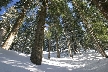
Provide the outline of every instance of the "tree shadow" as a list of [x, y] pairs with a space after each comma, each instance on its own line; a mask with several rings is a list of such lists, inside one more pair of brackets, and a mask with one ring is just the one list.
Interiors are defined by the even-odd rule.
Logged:
[[[108, 67], [108, 62], [106, 59], [103, 63], [101, 60], [101, 63], [97, 63], [98, 66], [95, 65], [96, 62], [100, 62], [100, 59], [97, 57], [93, 56], [90, 54], [79, 55], [77, 58], [77, 56], [72, 59], [73, 58], [51, 58], [49, 61], [47, 58], [43, 58], [42, 65], [36, 65], [31, 63], [30, 59], [30, 55], [22, 54], [24, 53], [19, 53], [11, 51], [7, 51], [3, 50], [0, 49], [0, 68], [1, 72], [2, 70], [6, 72], [90, 72], [95, 71], [99, 68], [101, 68], [101, 66], [105, 66], [106, 64]], [[6, 70], [3, 70], [4, 69]], [[14, 70], [11, 70], [12, 69]]]
[[32, 64], [30, 60], [30, 56], [17, 53], [12, 51], [8, 51], [2, 50], [0, 48], [0, 61], [1, 67], [0, 65], [0, 70], [2, 70], [6, 72], [71, 72], [71, 70], [67, 69], [69, 68], [63, 67], [58, 65], [58, 66], [48, 63], [48, 60], [43, 59], [42, 65], [38, 65], [38, 66], [34, 64]]

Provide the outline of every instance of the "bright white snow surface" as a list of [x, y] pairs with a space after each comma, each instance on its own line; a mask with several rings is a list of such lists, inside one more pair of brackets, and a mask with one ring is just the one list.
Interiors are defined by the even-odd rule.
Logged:
[[73, 59], [67, 56], [63, 57], [63, 53], [61, 56], [61, 58], [56, 58], [56, 54], [55, 52], [51, 52], [51, 57], [50, 61], [47, 57], [48, 52], [47, 54], [47, 52], [43, 52], [43, 58], [42, 65], [38, 65], [38, 66], [34, 64], [33, 65], [30, 61], [30, 55], [27, 55], [25, 54], [12, 51], [7, 51], [1, 48], [0, 49], [0, 72], [108, 72], [108, 59], [106, 58], [102, 58], [100, 54], [98, 53], [96, 53], [92, 50], [91, 50], [86, 53], [74, 55]]

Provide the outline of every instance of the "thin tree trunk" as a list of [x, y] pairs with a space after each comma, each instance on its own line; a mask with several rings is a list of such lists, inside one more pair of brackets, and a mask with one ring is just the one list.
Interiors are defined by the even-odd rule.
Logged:
[[75, 55], [76, 55], [78, 51], [77, 48], [76, 42], [73, 42], [72, 46], [73, 44], [72, 48], [73, 46], [73, 51]]
[[43, 0], [42, 4], [44, 5], [42, 6], [41, 7], [41, 11], [39, 13], [39, 19], [37, 23], [38, 24], [37, 27], [35, 35], [36, 33], [35, 38], [35, 40], [34, 45], [32, 49], [31, 56], [30, 58], [31, 62], [37, 65], [41, 65], [42, 59], [42, 55], [43, 49], [42, 51], [43, 46], [44, 36], [44, 28], [46, 13], [46, 5], [48, 1], [47, 0]]
[[71, 47], [71, 41], [69, 39], [68, 43], [67, 47], [68, 45], [69, 56], [73, 58]]
[[50, 55], [51, 45], [51, 39], [49, 39], [49, 43], [48, 50], [49, 54], [48, 52], [48, 59], [50, 59]]
[[57, 54], [57, 58], [60, 58], [60, 54], [58, 42], [58, 37], [56, 35], [56, 46]]
[[73, 4], [77, 9], [81, 18], [82, 18], [83, 22], [87, 28], [88, 31], [93, 38], [97, 47], [96, 47], [99, 52], [100, 52], [102, 56], [107, 58], [108, 57], [106, 53], [105, 53], [103, 49], [99, 44], [94, 33], [91, 28], [88, 27], [88, 23], [86, 19], [84, 18], [82, 13], [79, 11], [81, 10], [77, 3], [78, 2], [72, 1]]
[[3, 35], [3, 29], [0, 29], [0, 46], [1, 48], [2, 39], [2, 35], [3, 37], [2, 33]]
[[27, 8], [29, 8], [29, 5], [27, 5], [31, 3], [30, 2], [29, 0], [25, 2], [24, 7], [25, 8], [23, 8], [21, 13], [19, 13], [19, 15], [13, 27], [6, 40], [3, 44], [2, 47], [4, 49], [9, 50], [10, 47], [14, 39], [17, 34], [18, 30], [22, 24], [24, 18]]

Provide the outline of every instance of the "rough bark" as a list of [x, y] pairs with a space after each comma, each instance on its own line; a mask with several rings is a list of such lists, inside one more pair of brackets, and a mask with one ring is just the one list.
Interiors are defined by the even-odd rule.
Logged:
[[43, 0], [40, 12], [39, 13], [39, 19], [37, 23], [38, 24], [37, 27], [35, 35], [36, 33], [35, 38], [35, 40], [34, 45], [32, 49], [31, 56], [30, 58], [31, 62], [37, 65], [41, 65], [42, 59], [42, 55], [43, 49], [42, 51], [43, 46], [44, 36], [44, 28], [46, 13], [46, 5], [48, 1], [47, 0]]
[[19, 13], [19, 15], [13, 27], [6, 40], [3, 44], [2, 47], [4, 49], [9, 50], [10, 47], [14, 39], [17, 34], [18, 30], [22, 24], [23, 20], [24, 19], [27, 8], [29, 8], [30, 1], [29, 0], [24, 3], [24, 8], [23, 8], [21, 13]]
[[85, 25], [87, 29], [87, 30], [90, 34], [95, 42], [95, 43], [97, 47], [96, 47], [98, 51], [99, 51], [102, 56], [107, 58], [108, 57], [106, 53], [105, 53], [103, 49], [99, 44], [97, 39], [92, 29], [88, 27], [88, 22], [87, 21], [83, 16], [83, 15], [80, 10], [81, 10], [77, 3], [78, 2], [72, 1], [73, 4], [77, 9], [81, 18], [82, 18], [83, 22]]

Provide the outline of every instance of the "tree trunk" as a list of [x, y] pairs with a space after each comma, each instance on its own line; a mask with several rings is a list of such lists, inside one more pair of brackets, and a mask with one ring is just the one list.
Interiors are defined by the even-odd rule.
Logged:
[[3, 37], [2, 33], [3, 35], [3, 29], [0, 29], [0, 46], [1, 48], [2, 39], [2, 35]]
[[87, 30], [90, 34], [95, 42], [95, 43], [97, 47], [96, 47], [98, 51], [99, 51], [102, 56], [107, 58], [108, 57], [106, 53], [105, 53], [103, 49], [99, 44], [95, 35], [91, 28], [88, 27], [88, 22], [87, 21], [83, 16], [83, 15], [80, 10], [81, 10], [77, 3], [78, 2], [72, 1], [73, 4], [77, 9], [81, 18], [82, 18], [83, 22], [87, 28]]
[[69, 39], [68, 43], [67, 47], [68, 45], [68, 48], [69, 56], [73, 58], [71, 47], [71, 41]]
[[6, 40], [2, 46], [3, 49], [9, 50], [10, 47], [14, 39], [17, 34], [18, 30], [22, 23], [22, 21], [24, 17], [24, 12], [20, 13], [20, 14], [16, 22], [13, 27]]
[[19, 15], [13, 27], [6, 40], [3, 44], [2, 47], [4, 49], [9, 50], [10, 47], [14, 39], [17, 34], [18, 30], [22, 24], [24, 18], [27, 8], [29, 8], [30, 1], [29, 0], [24, 3], [24, 8], [23, 8], [21, 13], [19, 13]]
[[42, 55], [43, 49], [42, 51], [43, 46], [44, 36], [44, 28], [46, 13], [46, 5], [48, 1], [47, 0], [43, 0], [43, 3], [42, 1], [43, 6], [41, 6], [41, 9], [39, 13], [39, 19], [37, 23], [37, 27], [36, 31], [35, 35], [36, 33], [35, 38], [35, 40], [34, 45], [32, 49], [31, 56], [30, 58], [31, 62], [37, 65], [41, 65], [42, 59]]
[[77, 52], [77, 48], [74, 42], [73, 44], [73, 49], [75, 56]]
[[48, 50], [49, 54], [48, 52], [48, 59], [50, 59], [50, 55], [51, 45], [51, 39], [49, 39], [49, 43]]
[[58, 37], [56, 35], [56, 46], [57, 54], [57, 58], [60, 58], [60, 54], [58, 42]]

